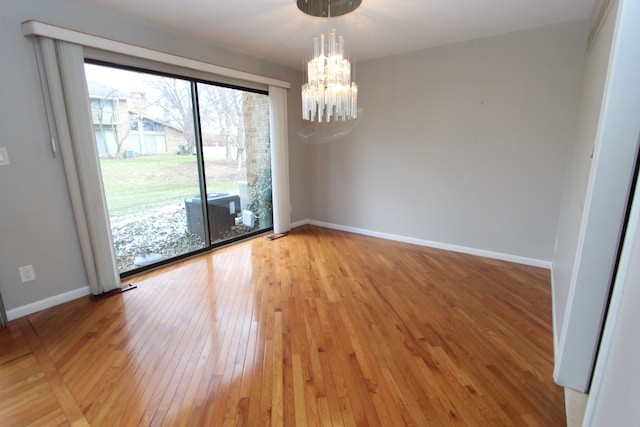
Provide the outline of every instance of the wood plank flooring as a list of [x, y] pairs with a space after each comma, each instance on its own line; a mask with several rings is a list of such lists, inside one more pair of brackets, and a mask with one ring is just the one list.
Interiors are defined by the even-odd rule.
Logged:
[[83, 298], [19, 319], [0, 331], [0, 425], [183, 426], [387, 426], [514, 425], [565, 426], [562, 389], [552, 383], [552, 340], [549, 274], [547, 270], [383, 240], [306, 225], [275, 241], [258, 238], [134, 278], [137, 289], [96, 302]]

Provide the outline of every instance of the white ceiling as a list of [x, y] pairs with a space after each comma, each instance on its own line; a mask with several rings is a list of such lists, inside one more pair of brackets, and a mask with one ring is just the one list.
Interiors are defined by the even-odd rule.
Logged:
[[311, 56], [313, 36], [334, 27], [344, 36], [348, 53], [353, 60], [362, 61], [415, 50], [444, 45], [536, 27], [585, 18], [589, 16], [595, 0], [362, 0], [361, 6], [352, 13], [339, 18], [312, 18], [299, 11], [294, 0], [66, 0], [71, 3], [79, 3], [91, 5], [120, 14], [125, 14], [145, 23], [296, 68], [302, 68], [303, 58]]

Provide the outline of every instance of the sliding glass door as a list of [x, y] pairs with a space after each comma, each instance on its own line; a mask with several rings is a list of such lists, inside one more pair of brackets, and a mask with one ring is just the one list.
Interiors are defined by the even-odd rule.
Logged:
[[272, 209], [269, 131], [269, 98], [265, 93], [146, 71], [125, 69], [111, 65], [87, 63], [85, 67], [95, 139], [97, 145], [119, 271], [125, 276], [149, 267], [270, 229], [272, 225]]

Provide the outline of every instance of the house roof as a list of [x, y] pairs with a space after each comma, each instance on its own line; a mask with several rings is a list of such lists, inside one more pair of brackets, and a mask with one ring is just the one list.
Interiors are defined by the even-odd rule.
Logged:
[[141, 112], [130, 109], [129, 110], [129, 115], [134, 114], [140, 118], [146, 120], [162, 125], [162, 126], [171, 128], [179, 132], [184, 132], [183, 130], [165, 121], [151, 117], [146, 115]]
[[100, 82], [94, 81], [87, 81], [87, 84], [90, 98], [96, 98], [119, 99], [125, 99], [129, 97], [116, 89], [110, 86]]

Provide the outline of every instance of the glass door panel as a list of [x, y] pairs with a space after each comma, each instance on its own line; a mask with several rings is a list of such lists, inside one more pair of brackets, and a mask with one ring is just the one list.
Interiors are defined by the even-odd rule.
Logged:
[[118, 266], [121, 274], [206, 247], [204, 224], [188, 221], [186, 199], [201, 192], [201, 175], [197, 153], [193, 118], [192, 85], [190, 81], [87, 63], [85, 67], [94, 127]]
[[199, 82], [197, 87], [202, 147], [206, 179], [208, 214], [211, 242], [215, 243], [267, 230], [272, 227], [271, 167], [269, 125], [269, 97], [264, 94]]

